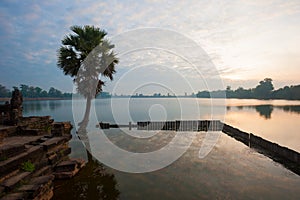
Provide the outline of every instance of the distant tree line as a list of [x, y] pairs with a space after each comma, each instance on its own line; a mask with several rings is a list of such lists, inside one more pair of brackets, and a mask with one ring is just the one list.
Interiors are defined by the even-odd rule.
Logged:
[[210, 91], [212, 92], [206, 91], [200, 91], [195, 95], [199, 98], [221, 98], [225, 96], [226, 94], [226, 98], [250, 99], [266, 99], [264, 100], [273, 99], [277, 99], [296, 100], [300, 100], [300, 85], [294, 86], [286, 86], [277, 90], [274, 90], [274, 87], [272, 81], [274, 81], [270, 78], [266, 78], [260, 82], [255, 88], [245, 89], [242, 87], [237, 88], [239, 89], [233, 90], [232, 90], [230, 86], [227, 86], [226, 90]]
[[10, 97], [11, 95], [11, 91], [4, 86], [0, 84], [0, 97]]
[[[235, 90], [232, 90], [230, 86], [227, 86], [226, 90], [208, 91], [199, 91], [196, 95], [196, 97], [201, 98], [223, 98], [226, 94], [226, 98], [251, 99], [277, 99], [296, 100], [300, 100], [300, 85], [294, 86], [286, 86], [275, 91], [271, 78], [266, 78], [260, 82], [255, 88], [245, 89], [242, 86]], [[59, 90], [52, 87], [47, 91], [39, 87], [29, 86], [22, 83], [19, 88], [14, 86], [22, 92], [23, 97], [32, 98], [44, 98], [48, 97], [53, 98], [71, 98], [73, 93], [64, 93]], [[11, 91], [4, 86], [0, 84], [0, 97], [11, 97]], [[98, 96], [98, 98], [112, 98], [110, 93], [102, 91]], [[164, 96], [159, 93], [152, 95], [157, 98], [170, 97], [177, 97], [175, 96]], [[136, 96], [138, 97], [148, 97], [141, 94]], [[129, 95], [123, 97], [136, 97]], [[194, 98], [194, 95], [190, 96]]]
[[[14, 89], [16, 88], [20, 90], [25, 98], [48, 98], [46, 97], [53, 98], [70, 98], [72, 97], [72, 93], [64, 93], [59, 90], [52, 87], [47, 91], [39, 87], [30, 86], [23, 84], [21, 84], [20, 87], [14, 87]], [[11, 97], [11, 91], [4, 86], [0, 84], [0, 97]]]
[[101, 91], [97, 96], [97, 98], [110, 98], [113, 96], [108, 92]]

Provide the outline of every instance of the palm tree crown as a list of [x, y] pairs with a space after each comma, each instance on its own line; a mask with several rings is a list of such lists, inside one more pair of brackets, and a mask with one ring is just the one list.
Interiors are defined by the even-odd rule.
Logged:
[[[75, 83], [77, 84], [77, 88], [78, 92], [86, 97], [97, 95], [102, 89], [104, 82], [99, 79], [99, 75], [109, 78], [111, 80], [113, 80], [113, 75], [116, 71], [115, 70], [115, 65], [119, 62], [113, 50], [114, 46], [104, 37], [108, 34], [105, 31], [93, 26], [73, 26], [70, 28], [75, 34], [70, 34], [66, 36], [62, 41], [62, 45], [58, 52], [58, 61], [57, 63], [58, 67], [62, 69], [65, 75], [69, 75], [74, 78]], [[94, 88], [94, 84], [97, 86], [96, 91], [91, 91], [88, 89]]]

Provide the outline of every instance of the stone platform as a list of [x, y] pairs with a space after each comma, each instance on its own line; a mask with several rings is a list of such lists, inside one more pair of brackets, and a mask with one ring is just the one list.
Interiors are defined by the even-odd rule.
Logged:
[[14, 126], [0, 126], [0, 133], [2, 138], [0, 142], [0, 199], [6, 200], [19, 199], [51, 199], [53, 195], [53, 179], [60, 179], [71, 178], [86, 164], [81, 160], [70, 160], [68, 156], [71, 152], [68, 142], [71, 138], [71, 133], [72, 125], [68, 122], [55, 122], [49, 117], [30, 117], [26, 118], [21, 118], [25, 121], [20, 121], [18, 125]]

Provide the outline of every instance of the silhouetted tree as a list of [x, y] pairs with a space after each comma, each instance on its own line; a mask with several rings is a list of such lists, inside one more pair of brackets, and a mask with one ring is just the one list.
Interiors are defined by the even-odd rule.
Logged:
[[238, 89], [234, 91], [234, 98], [253, 98], [253, 93], [251, 89], [244, 89], [243, 87], [239, 87]]
[[52, 87], [49, 89], [48, 96], [51, 97], [62, 97], [63, 96], [62, 92]]
[[[30, 98], [50, 97], [61, 98], [68, 98], [72, 97], [72, 93], [63, 93], [59, 90], [52, 87], [48, 90], [50, 91], [48, 92], [39, 87], [24, 85], [26, 84], [21, 84], [20, 86], [20, 90], [23, 96], [23, 97]], [[11, 91], [5, 88], [7, 87], [3, 86], [0, 83], [0, 97], [10, 97], [11, 95]], [[19, 89], [18, 87], [14, 86], [13, 88], [15, 89]]]
[[24, 84], [21, 84], [20, 86], [22, 95], [24, 96], [22, 97], [28, 97], [29, 91], [29, 86]]
[[10, 97], [11, 96], [11, 92], [8, 90], [10, 89], [8, 89], [4, 86], [0, 84], [0, 97]]
[[35, 90], [35, 97], [41, 97], [41, 92], [43, 91], [42, 88], [39, 87], [35, 87], [34, 92]]
[[276, 90], [272, 93], [272, 97], [276, 99], [282, 99], [286, 98], [287, 99], [291, 99], [291, 92], [290, 87], [286, 86], [283, 88], [279, 88], [281, 89]]
[[210, 93], [209, 91], [201, 91], [200, 93], [200, 91], [195, 95], [199, 98], [211, 98]]
[[231, 90], [231, 86], [227, 86], [226, 89], [226, 97], [228, 98], [232, 98], [234, 93], [232, 89]]
[[40, 95], [40, 97], [48, 97], [48, 95], [47, 91], [43, 90]]
[[92, 26], [86, 26], [82, 27], [78, 26], [73, 26], [70, 28], [74, 33], [66, 36], [62, 41], [62, 45], [58, 52], [58, 59], [57, 63], [58, 67], [62, 69], [65, 75], [69, 75], [74, 78], [74, 82], [76, 83], [78, 92], [84, 96], [87, 100], [85, 113], [83, 118], [82, 123], [87, 123], [90, 113], [91, 101], [98, 93], [102, 91], [103, 81], [99, 79], [100, 74], [101, 76], [108, 77], [111, 81], [115, 72], [115, 65], [119, 62], [113, 50], [114, 46], [104, 37], [108, 34], [99, 28]]
[[272, 82], [272, 79], [270, 78], [265, 78], [264, 80], [259, 82], [259, 84], [254, 90], [254, 94], [256, 98], [263, 99], [270, 99], [271, 97], [272, 92], [274, 89]]
[[299, 100], [300, 98], [300, 85], [296, 86], [291, 86], [290, 89], [290, 99], [293, 100]]

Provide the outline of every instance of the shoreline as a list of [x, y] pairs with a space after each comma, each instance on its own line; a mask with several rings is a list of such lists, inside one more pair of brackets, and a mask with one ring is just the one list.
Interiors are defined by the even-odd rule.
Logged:
[[[51, 100], [67, 100], [72, 98], [64, 98], [52, 97], [54, 98], [48, 97], [41, 97], [37, 98], [23, 98], [24, 101], [36, 101]], [[11, 98], [5, 97], [1, 97], [0, 100], [0, 102], [10, 101]]]
[[[169, 96], [171, 97], [156, 97], [148, 96], [140, 97], [120, 96], [116, 96], [118, 97], [102, 98], [94, 98], [97, 99], [107, 99], [120, 98], [120, 99], [124, 98], [128, 98], [145, 99], [155, 99], [180, 98], [184, 98], [203, 99], [217, 99], [236, 100], [250, 100], [269, 101], [293, 101], [295, 102], [300, 101], [300, 100], [294, 99], [293, 100], [289, 99], [260, 99], [250, 98], [246, 99], [240, 98], [216, 98], [190, 97], [181, 96], [175, 97]], [[27, 97], [23, 98], [23, 101], [37, 101], [56, 100], [68, 100], [72, 99], [72, 97], [70, 98], [50, 97], [46, 97], [30, 98]], [[0, 97], [0, 102], [4, 102], [8, 101], [9, 102], [11, 98], [7, 97]]]

